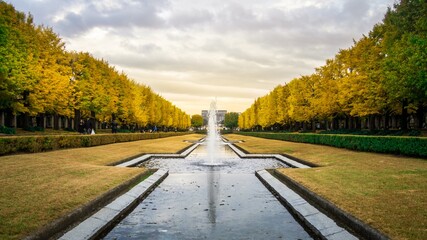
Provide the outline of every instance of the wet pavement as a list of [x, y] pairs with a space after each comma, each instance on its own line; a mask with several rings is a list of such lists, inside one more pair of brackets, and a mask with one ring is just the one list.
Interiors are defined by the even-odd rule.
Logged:
[[267, 168], [285, 167], [283, 164], [273, 159], [240, 159], [228, 146], [222, 145], [217, 152], [218, 156], [215, 162], [207, 162], [205, 145], [201, 145], [185, 159], [152, 159], [143, 166], [151, 168], [163, 168], [169, 170], [169, 176], [142, 202], [107, 235], [104, 239], [263, 239], [312, 239], [281, 204], [262, 184], [254, 175], [255, 171]]

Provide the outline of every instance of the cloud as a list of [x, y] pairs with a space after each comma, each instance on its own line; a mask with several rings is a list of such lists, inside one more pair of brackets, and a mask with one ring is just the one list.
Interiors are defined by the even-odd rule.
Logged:
[[[164, 26], [166, 22], [159, 16], [160, 12], [168, 5], [168, 0], [160, 0], [152, 1], [148, 0], [134, 1], [130, 0], [126, 1], [84, 1], [82, 0], [61, 2], [49, 0], [38, 4], [43, 4], [43, 8], [36, 8], [36, 14], [43, 16], [48, 13], [46, 9], [42, 10], [46, 5], [50, 10], [46, 20], [53, 23], [56, 29], [62, 36], [73, 37], [80, 35], [93, 28], [99, 27], [118, 28], [130, 28], [135, 27], [158, 28]], [[33, 2], [27, 0], [26, 6], [31, 8]], [[20, 3], [24, 6], [26, 4]]]
[[302, 75], [314, 73], [314, 68], [323, 65], [325, 60], [334, 56], [340, 48], [347, 48], [363, 34], [367, 34], [374, 24], [381, 20], [389, 5], [393, 4], [395, 0], [324, 0], [320, 1], [310, 0], [247, 0], [243, 1], [231, 0], [205, 0], [201, 1], [187, 0], [124, 0], [120, 1], [108, 0], [65, 0], [61, 1], [45, 0], [16, 0], [10, 1], [18, 10], [32, 13], [37, 23], [53, 27], [67, 43], [67, 49], [90, 52], [96, 57], [105, 59], [120, 71], [124, 71], [134, 80], [150, 86], [157, 92], [184, 110], [192, 114], [209, 105], [210, 101], [216, 96], [221, 99], [224, 107], [239, 111], [243, 111], [252, 104], [254, 99], [267, 93], [277, 86]]

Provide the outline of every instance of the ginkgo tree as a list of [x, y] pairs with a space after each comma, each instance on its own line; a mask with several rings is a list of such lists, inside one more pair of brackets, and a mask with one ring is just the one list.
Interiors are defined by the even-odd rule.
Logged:
[[272, 126], [279, 126], [283, 129], [306, 129], [310, 122], [312, 129], [316, 129], [315, 124], [323, 123], [323, 128], [331, 129], [342, 128], [350, 128], [388, 129], [389, 127], [407, 129], [409, 120], [413, 120], [412, 128], [425, 128], [427, 104], [427, 2], [420, 0], [403, 0], [387, 11], [382, 23], [375, 25], [371, 32], [357, 41], [349, 49], [342, 49], [331, 59], [326, 60], [325, 65], [318, 67], [313, 74], [296, 78], [284, 85], [279, 85], [267, 95], [259, 98], [246, 110], [239, 117], [239, 127], [243, 129], [268, 129]]
[[[115, 121], [125, 127], [142, 128], [154, 126], [164, 129], [187, 129], [190, 125], [190, 118], [187, 114], [159, 95], [155, 93], [147, 86], [137, 83], [122, 72], [119, 72], [105, 60], [93, 57], [90, 53], [80, 52], [67, 52], [63, 41], [51, 28], [34, 25], [32, 16], [16, 11], [11, 4], [0, 1], [0, 113], [17, 116], [24, 121], [20, 124], [24, 127], [39, 124], [29, 120], [37, 117], [52, 116], [58, 122], [59, 118], [74, 119], [75, 128], [81, 119], [107, 123]], [[16, 126], [13, 122], [3, 121], [7, 125]], [[52, 126], [58, 128], [59, 124]]]

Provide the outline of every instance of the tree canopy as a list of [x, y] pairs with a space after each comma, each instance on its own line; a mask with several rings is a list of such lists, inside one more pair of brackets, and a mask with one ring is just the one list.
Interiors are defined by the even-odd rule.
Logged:
[[229, 112], [225, 114], [224, 119], [224, 126], [228, 128], [233, 129], [238, 127], [238, 120], [239, 114], [235, 112]]
[[320, 123], [328, 123], [325, 127], [337, 127], [335, 121], [341, 119], [345, 120], [345, 128], [359, 127], [362, 120], [369, 121], [369, 128], [389, 128], [390, 117], [400, 118], [400, 123], [395, 126], [405, 130], [408, 126], [408, 120], [414, 120], [418, 128], [424, 127], [427, 104], [427, 2], [423, 0], [401, 0], [401, 2], [388, 9], [382, 22], [374, 26], [368, 36], [364, 36], [347, 49], [341, 49], [333, 59], [327, 59], [325, 65], [317, 68], [313, 74], [296, 78], [286, 84], [278, 86], [267, 95], [259, 98], [246, 110], [240, 115], [239, 122], [240, 128], [245, 129], [265, 128], [275, 126], [283, 128], [305, 128]]
[[197, 128], [202, 126], [203, 124], [203, 117], [201, 115], [197, 114], [191, 116], [191, 126]]
[[153, 125], [160, 127], [187, 129], [190, 125], [190, 116], [159, 95], [155, 93], [147, 86], [137, 83], [122, 72], [119, 72], [105, 60], [94, 58], [90, 53], [80, 52], [70, 52], [65, 50], [65, 45], [58, 35], [50, 28], [42, 26], [34, 26], [33, 17], [15, 10], [13, 6], [0, 0], [0, 111], [9, 111], [16, 115], [25, 114], [29, 116], [37, 116], [41, 114], [58, 115], [71, 118], [76, 117], [93, 117], [102, 122], [110, 122], [114, 119], [121, 124], [132, 125], [136, 124], [141, 127]]

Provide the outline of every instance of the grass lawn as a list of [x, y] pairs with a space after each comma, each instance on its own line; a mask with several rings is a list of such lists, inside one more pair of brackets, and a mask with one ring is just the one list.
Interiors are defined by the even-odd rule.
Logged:
[[225, 136], [230, 140], [244, 140], [239, 146], [252, 153], [286, 153], [319, 165], [319, 168], [305, 169], [279, 169], [282, 173], [292, 178], [335, 204], [341, 208], [386, 234], [392, 239], [427, 239], [427, 160], [390, 155], [360, 152], [325, 146], [264, 139], [231, 134]]
[[88, 148], [71, 149], [40, 153], [13, 155], [0, 157], [0, 184], [1, 188], [0, 195], [0, 239], [21, 239], [44, 225], [68, 213], [74, 209], [94, 199], [98, 196], [145, 171], [141, 168], [117, 168], [119, 167], [104, 166], [141, 153], [174, 153], [191, 144], [183, 140], [197, 140], [203, 136], [194, 134], [181, 136], [106, 145]]

